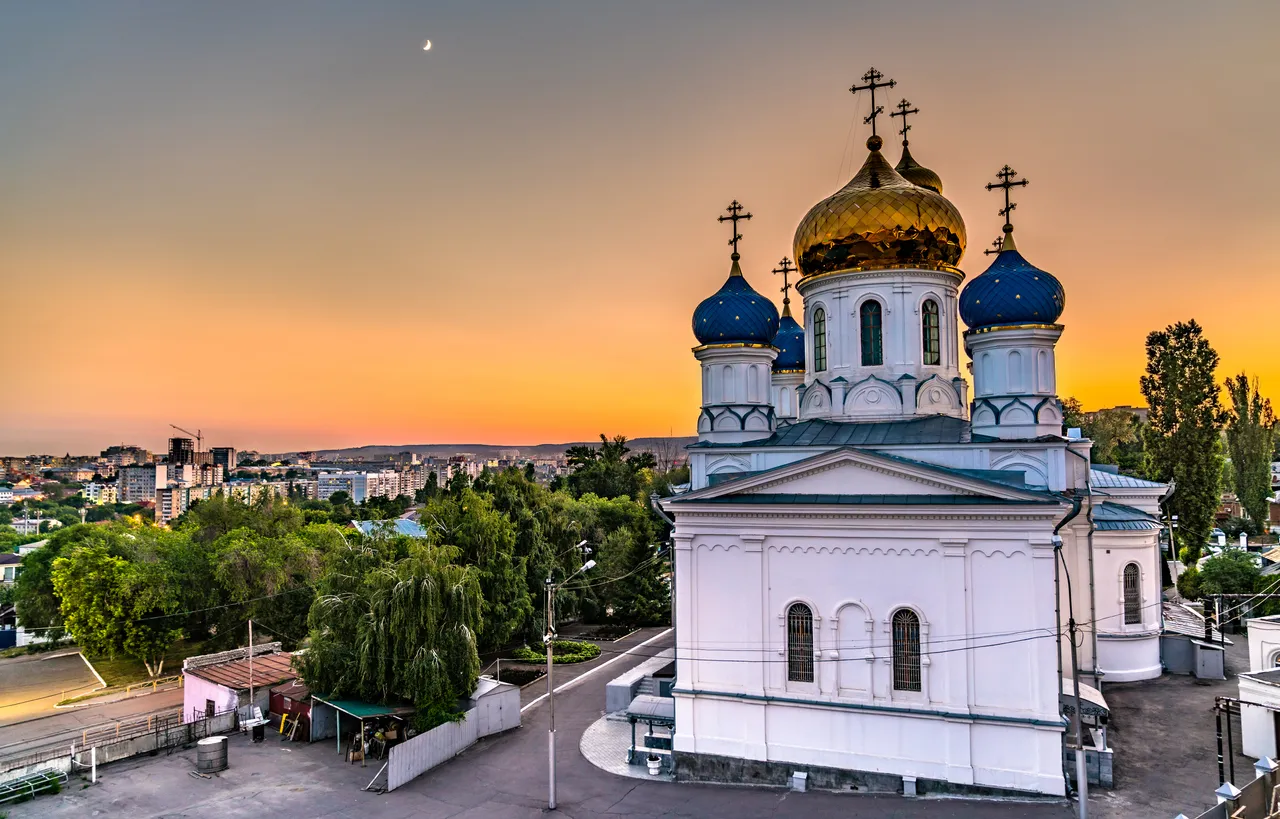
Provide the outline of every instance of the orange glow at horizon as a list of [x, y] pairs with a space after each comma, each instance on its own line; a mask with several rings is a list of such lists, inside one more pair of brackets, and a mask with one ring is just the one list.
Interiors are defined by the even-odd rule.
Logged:
[[[1280, 8], [1080, 4], [1036, 9], [1005, 2], [857, 10], [837, 1], [738, 9], [722, 4], [626, 4], [614, 9], [555, 2], [488, 15], [468, 3], [433, 9], [372, 5], [322, 10], [294, 1], [239, 13], [224, 7], [152, 8], [127, 14], [98, 5], [9, 7], [0, 13], [0, 98], [7, 102], [0, 142], [0, 316], [8, 364], [0, 413], [0, 454], [90, 452], [121, 441], [161, 449], [173, 423], [204, 431], [206, 443], [273, 452], [371, 444], [469, 443], [528, 444], [589, 440], [599, 434], [692, 435], [700, 397], [690, 314], [728, 275], [727, 229], [714, 220], [734, 197], [755, 215], [742, 229], [743, 270], [750, 284], [782, 305], [775, 268], [807, 208], [846, 182], [864, 159], [866, 101], [846, 91], [871, 63], [899, 83], [880, 104], [912, 101], [911, 153], [938, 174], [966, 221], [970, 245], [960, 265], [971, 279], [991, 260], [980, 253], [1000, 233], [999, 196], [982, 188], [1006, 161], [1032, 182], [1015, 193], [1018, 249], [1060, 279], [1068, 296], [1057, 360], [1060, 396], [1078, 396], [1088, 408], [1139, 403], [1146, 333], [1194, 317], [1222, 357], [1218, 381], [1240, 371], [1259, 376], [1264, 394], [1280, 399], [1280, 361], [1269, 345], [1270, 308], [1280, 304], [1280, 206], [1273, 192], [1280, 183], [1280, 109], [1267, 103], [1280, 80], [1268, 35], [1280, 27]], [[887, 159], [897, 162], [897, 137], [882, 124]], [[431, 31], [432, 53], [406, 32]]]

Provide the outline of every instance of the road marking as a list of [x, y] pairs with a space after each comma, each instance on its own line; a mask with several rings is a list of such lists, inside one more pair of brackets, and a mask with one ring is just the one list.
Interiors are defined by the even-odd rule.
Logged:
[[[629, 656], [637, 649], [648, 645], [671, 633], [674, 628], [668, 628], [651, 638], [610, 659], [598, 666], [554, 688], [552, 692], [557, 693], [570, 688], [593, 674], [622, 659]], [[544, 693], [520, 709], [522, 713], [540, 703], [547, 698], [548, 694]]]
[[98, 680], [102, 688], [108, 687], [104, 680], [96, 670], [96, 669], [84, 655], [81, 651], [77, 653], [88, 667], [91, 672]]

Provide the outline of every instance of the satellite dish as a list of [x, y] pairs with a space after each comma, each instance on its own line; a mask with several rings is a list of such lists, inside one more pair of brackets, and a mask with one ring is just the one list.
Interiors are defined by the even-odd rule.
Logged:
[[431, 39], [427, 39], [423, 44], [423, 51], [430, 51], [432, 47]]

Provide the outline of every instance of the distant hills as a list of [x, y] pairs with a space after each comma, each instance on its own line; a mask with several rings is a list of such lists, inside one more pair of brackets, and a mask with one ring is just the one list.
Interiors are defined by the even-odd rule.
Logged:
[[[315, 449], [317, 459], [325, 460], [361, 458], [370, 462], [407, 452], [423, 456], [448, 457], [463, 453], [470, 453], [478, 459], [498, 458], [500, 452], [517, 450], [521, 458], [552, 458], [562, 455], [569, 447], [577, 445], [599, 446], [600, 442], [598, 438], [594, 440], [564, 443], [547, 443], [532, 445], [511, 444], [453, 443], [428, 444], [372, 445], [334, 449]], [[697, 440], [695, 436], [680, 437], [654, 437], [630, 439], [627, 444], [633, 452], [644, 451], [656, 452], [665, 450], [683, 454], [683, 449]], [[286, 458], [297, 453], [279, 453]]]

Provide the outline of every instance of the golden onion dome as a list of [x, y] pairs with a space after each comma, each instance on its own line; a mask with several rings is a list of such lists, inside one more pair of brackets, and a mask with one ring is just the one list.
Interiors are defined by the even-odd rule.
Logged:
[[966, 242], [965, 226], [957, 208], [939, 193], [916, 185], [898, 173], [881, 154], [882, 139], [874, 134], [866, 143], [870, 153], [861, 169], [843, 188], [814, 206], [799, 224], [794, 239], [795, 257], [803, 276], [862, 267], [871, 268], [954, 265], [961, 259]]
[[939, 194], [943, 191], [941, 179], [937, 173], [919, 164], [909, 152], [908, 143], [904, 140], [902, 156], [895, 169], [898, 173], [910, 182], [920, 187], [928, 188]]

